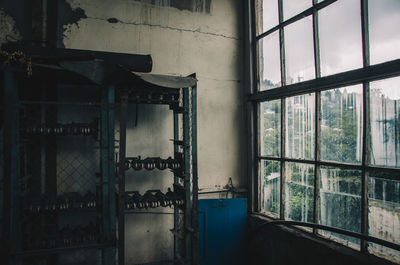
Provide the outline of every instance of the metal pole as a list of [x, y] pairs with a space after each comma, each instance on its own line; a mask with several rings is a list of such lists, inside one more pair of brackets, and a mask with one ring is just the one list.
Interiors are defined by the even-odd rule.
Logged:
[[198, 253], [198, 242], [199, 238], [198, 225], [198, 165], [197, 160], [198, 156], [197, 151], [197, 85], [192, 87], [192, 107], [191, 111], [192, 115], [192, 140], [191, 144], [192, 148], [192, 185], [193, 201], [192, 206], [193, 204], [192, 217], [192, 227], [194, 231], [192, 239], [192, 246], [193, 264], [198, 264], [199, 260]]
[[191, 175], [190, 168], [191, 170], [190, 142], [190, 123], [189, 92], [189, 88], [183, 88], [183, 105], [184, 109], [183, 118], [183, 130], [184, 152], [184, 171], [185, 179], [184, 177], [185, 199], [185, 204], [184, 227], [185, 249], [185, 264], [190, 264], [191, 258], [191, 233], [189, 232], [191, 229], [191, 212], [192, 208], [191, 201], [191, 192], [190, 181]]
[[[100, 150], [101, 162], [100, 160], [102, 183], [101, 187], [102, 195], [102, 211], [101, 215], [102, 221], [102, 235], [101, 240], [106, 241], [109, 236], [109, 221], [108, 217], [110, 214], [108, 206], [109, 186], [108, 188], [109, 174], [108, 152], [108, 146], [107, 113], [107, 108], [105, 105], [101, 105], [101, 119], [100, 126], [101, 124], [100, 135]], [[104, 249], [102, 253], [102, 264], [109, 264], [109, 249]], [[102, 102], [107, 102], [107, 87], [101, 87], [101, 98]]]
[[[114, 111], [108, 104], [101, 104], [101, 161], [102, 183], [102, 215], [103, 229], [102, 240], [109, 242], [115, 238], [115, 220], [116, 216], [115, 211], [115, 181], [114, 148]], [[108, 248], [103, 250], [102, 257], [102, 264], [107, 265], [115, 264], [115, 248]], [[114, 103], [114, 89], [113, 85], [108, 87], [102, 87], [102, 103]]]
[[[115, 135], [114, 131], [115, 127], [115, 108], [113, 104], [115, 103], [115, 86], [109, 86], [108, 89], [108, 161], [109, 165], [108, 170], [108, 179], [109, 199], [108, 204], [110, 216], [109, 215], [110, 223], [110, 238], [107, 239], [115, 242], [116, 234], [116, 209], [115, 186], [116, 173], [115, 168], [115, 145], [114, 147], [115, 139]], [[110, 263], [107, 263], [111, 265], [115, 264], [116, 254], [115, 246], [110, 251]]]
[[[370, 146], [370, 114], [369, 110], [370, 100], [370, 82], [363, 82], [363, 113], [364, 117], [363, 121], [362, 162], [362, 179], [361, 183], [362, 187], [361, 194], [361, 233], [364, 235], [368, 235], [368, 204], [369, 172], [367, 168], [369, 162]], [[369, 30], [368, 11], [368, 0], [361, 0], [361, 8], [362, 30], [363, 58], [363, 68], [368, 67], [370, 63]], [[360, 248], [362, 252], [368, 252], [368, 242], [363, 239], [359, 241], [361, 245]]]
[[[174, 136], [174, 140], [179, 140], [179, 113], [174, 110], [173, 116]], [[179, 228], [179, 209], [178, 207], [174, 207], [174, 231], [177, 232]], [[177, 236], [175, 232], [174, 235], [174, 259], [176, 260], [179, 253], [178, 247], [179, 241], [178, 237]], [[174, 152], [175, 154], [179, 152], [179, 148], [178, 144], [174, 143]], [[179, 182], [178, 176], [174, 173], [174, 184], [178, 184]]]
[[18, 98], [18, 89], [14, 74], [14, 73], [9, 70], [5, 69], [4, 72], [4, 167], [3, 198], [4, 202], [3, 209], [4, 213], [3, 230], [4, 242], [3, 240], [7, 261], [6, 259], [6, 264], [21, 264], [19, 257], [9, 255], [21, 250], [22, 241], [20, 217], [20, 202], [19, 198], [20, 192], [20, 178], [19, 161], [20, 157], [19, 152], [19, 110], [17, 106]]
[[119, 182], [119, 201], [118, 224], [118, 236], [119, 234], [118, 243], [118, 259], [119, 265], [124, 265], [125, 261], [125, 217], [124, 213], [125, 209], [124, 205], [125, 205], [124, 199], [125, 191], [125, 168], [126, 146], [126, 125], [128, 100], [128, 96], [124, 94], [121, 97], [120, 127], [119, 152], [119, 162], [118, 166]]

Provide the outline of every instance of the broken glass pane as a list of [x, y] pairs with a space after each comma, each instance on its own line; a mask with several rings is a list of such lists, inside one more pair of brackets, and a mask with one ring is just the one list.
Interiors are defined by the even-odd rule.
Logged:
[[261, 156], [280, 156], [281, 128], [281, 99], [272, 101], [260, 103], [260, 136]]
[[362, 112], [363, 108], [362, 85], [355, 85], [355, 86], [340, 88], [321, 92], [321, 159], [323, 160], [350, 163], [361, 163], [362, 155], [362, 131], [363, 117]]

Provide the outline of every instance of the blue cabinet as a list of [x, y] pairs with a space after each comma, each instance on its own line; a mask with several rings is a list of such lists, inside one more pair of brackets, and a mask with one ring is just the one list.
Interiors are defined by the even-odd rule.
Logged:
[[234, 198], [232, 199], [207, 199], [199, 200], [199, 257], [201, 265], [228, 264], [233, 265], [240, 264], [244, 255], [245, 239], [247, 216], [247, 199], [243, 198]]

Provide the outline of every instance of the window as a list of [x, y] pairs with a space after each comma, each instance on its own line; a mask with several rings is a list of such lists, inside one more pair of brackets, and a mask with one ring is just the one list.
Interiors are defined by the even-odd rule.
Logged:
[[[258, 107], [254, 116], [257, 120], [257, 170], [258, 210], [275, 218], [320, 224], [379, 238], [400, 246], [400, 52], [400, 32], [397, 28], [400, 22], [400, 0], [255, 0], [255, 36], [257, 63], [256, 83], [257, 89], [250, 97]], [[313, 229], [319, 235], [336, 241], [358, 250], [368, 252], [396, 262], [400, 262], [400, 251], [353, 237], [321, 230]]]

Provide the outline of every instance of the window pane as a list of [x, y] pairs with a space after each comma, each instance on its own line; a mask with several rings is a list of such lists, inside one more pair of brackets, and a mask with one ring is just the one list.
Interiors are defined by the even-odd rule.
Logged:
[[286, 173], [285, 192], [286, 196], [285, 207], [285, 219], [291, 219], [289, 220], [308, 222], [313, 222], [314, 181], [314, 166], [312, 165], [297, 163], [286, 163]]
[[278, 31], [259, 40], [258, 44], [259, 46], [258, 52], [259, 64], [259, 84], [260, 90], [265, 90], [280, 86], [281, 84], [280, 58], [279, 33]]
[[260, 126], [261, 136], [260, 134], [261, 142], [261, 156], [280, 156], [281, 122], [281, 100], [274, 100], [276, 101], [264, 102], [260, 104]]
[[362, 85], [356, 85], [354, 86], [336, 89], [321, 92], [321, 159], [331, 161], [353, 163], [361, 163], [362, 153], [362, 124], [363, 120], [362, 109], [363, 111]]
[[[319, 204], [320, 210], [320, 224], [352, 231], [356, 232], [360, 232], [361, 226], [361, 171], [357, 170], [348, 170], [330, 167], [321, 167], [320, 194], [320, 200]], [[354, 248], [359, 248], [359, 240], [354, 238], [325, 231], [320, 231], [321, 234]]]
[[362, 67], [362, 48], [361, 27], [360, 0], [346, 0], [344, 1], [338, 1], [321, 10], [319, 13], [319, 31], [320, 45], [321, 67], [321, 74], [324, 76], [346, 71]]
[[369, 0], [369, 21], [370, 29], [369, 27], [370, 39], [370, 54], [371, 64], [379, 63], [400, 58], [400, 32], [398, 27], [400, 24], [400, 0]]
[[286, 127], [286, 157], [302, 159], [314, 159], [314, 146], [315, 124], [315, 95], [314, 94], [310, 94], [292, 97], [286, 99], [286, 119], [285, 123]]
[[264, 32], [279, 24], [278, 1], [279, 0], [257, 0], [256, 3], [256, 20], [257, 18], [256, 34], [259, 35]]
[[393, 167], [400, 167], [400, 77], [388, 79], [370, 83], [370, 106], [371, 149], [371, 164]]
[[264, 212], [269, 212], [279, 216], [280, 210], [280, 162], [276, 161], [270, 161], [264, 160], [261, 161], [262, 183], [261, 206], [261, 210]]
[[286, 66], [286, 84], [292, 84], [315, 78], [314, 58], [313, 39], [312, 17], [309, 16], [301, 20], [286, 27], [285, 28], [285, 44]]
[[283, 8], [284, 20], [286, 20], [311, 7], [312, 5], [312, 0], [283, 0]]
[[[369, 180], [369, 235], [376, 237], [398, 244], [400, 244], [400, 181], [390, 180], [379, 178], [383, 176], [384, 172], [371, 172]], [[400, 251], [393, 250], [379, 245], [370, 243], [369, 251], [375, 254], [386, 258], [397, 263], [400, 263]], [[398, 173], [396, 177], [400, 180], [400, 176]]]

